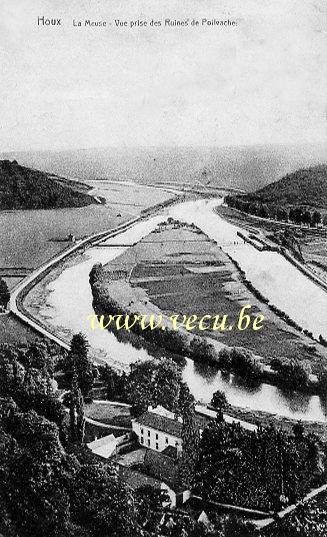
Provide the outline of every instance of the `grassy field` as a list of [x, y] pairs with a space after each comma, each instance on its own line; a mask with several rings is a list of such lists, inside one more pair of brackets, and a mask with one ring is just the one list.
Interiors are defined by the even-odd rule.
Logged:
[[131, 420], [130, 411], [129, 407], [122, 406], [116, 405], [109, 403], [101, 403], [93, 402], [86, 405], [85, 408], [85, 415], [90, 418], [97, 421], [110, 425], [118, 426], [127, 428], [131, 427]]
[[26, 343], [30, 341], [35, 341], [36, 336], [37, 336], [36, 332], [16, 319], [13, 315], [9, 314], [10, 315], [0, 315], [0, 343], [6, 343], [11, 344]]
[[[197, 230], [186, 227], [177, 229], [172, 225], [162, 227], [125, 252], [111, 264], [105, 265], [108, 276], [107, 290], [117, 300], [120, 292], [120, 303], [126, 307], [132, 302], [136, 311], [141, 311], [140, 305], [147, 307], [148, 311], [161, 311], [169, 316], [173, 313], [184, 315], [196, 315], [200, 318], [205, 315], [228, 314], [228, 321], [235, 323], [244, 304], [252, 304], [252, 316], [263, 313], [265, 319], [262, 330], [255, 333], [251, 330], [240, 331], [236, 330], [222, 332], [212, 331], [200, 332], [229, 346], [241, 346], [249, 349], [263, 358], [264, 362], [269, 364], [272, 358], [279, 357], [297, 358], [311, 366], [315, 373], [322, 360], [326, 360], [327, 351], [318, 344], [316, 345], [308, 338], [289, 326], [262, 303], [246, 288], [236, 268], [220, 248]], [[123, 281], [109, 281], [111, 271], [119, 268], [127, 269], [130, 273], [129, 285]]]

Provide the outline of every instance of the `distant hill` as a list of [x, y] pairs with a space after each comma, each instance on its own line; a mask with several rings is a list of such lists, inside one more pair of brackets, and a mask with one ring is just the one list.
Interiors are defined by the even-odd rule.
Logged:
[[305, 169], [301, 169], [293, 173], [288, 174], [281, 179], [260, 189], [255, 192], [244, 195], [232, 195], [226, 196], [225, 200], [228, 206], [256, 216], [282, 221], [290, 221], [296, 224], [303, 224], [315, 227], [322, 223], [327, 223], [325, 212], [327, 208], [327, 165], [320, 165]]
[[249, 201], [260, 201], [261, 203], [272, 204], [283, 206], [293, 206], [300, 205], [318, 208], [327, 208], [327, 165], [320, 165], [306, 169], [301, 169], [293, 173], [287, 175], [281, 179], [264, 187], [252, 194], [248, 194], [245, 198]]
[[0, 154], [0, 159], [15, 159], [23, 165], [72, 178], [78, 178], [85, 181], [103, 178], [118, 181], [124, 181], [148, 184], [157, 184], [163, 182], [199, 184], [199, 181], [211, 187], [232, 187], [251, 192], [275, 181], [294, 170], [310, 167], [327, 161], [327, 143], [322, 144], [242, 146], [236, 147], [131, 147], [117, 148], [113, 147], [93, 149], [57, 151], [4, 152]]
[[85, 206], [96, 202], [95, 199], [87, 194], [89, 187], [85, 184], [74, 181], [19, 165], [16, 161], [2, 160], [0, 163], [0, 210], [11, 209], [46, 209]]

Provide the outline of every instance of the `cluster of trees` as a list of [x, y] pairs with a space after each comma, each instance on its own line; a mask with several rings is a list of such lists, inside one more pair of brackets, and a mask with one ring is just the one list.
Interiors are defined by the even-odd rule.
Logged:
[[49, 177], [46, 173], [21, 166], [15, 161], [4, 160], [0, 162], [0, 209], [44, 209], [64, 207], [75, 207], [88, 205], [95, 202], [93, 198], [77, 189], [72, 187], [72, 183], [65, 184], [63, 180], [58, 179], [53, 176]]
[[327, 498], [325, 493], [323, 495], [309, 502], [299, 505], [297, 509], [294, 512], [280, 520], [275, 522], [270, 528], [268, 528], [264, 535], [268, 537], [323, 537], [327, 536]]
[[305, 391], [308, 387], [310, 383], [308, 370], [296, 359], [278, 358], [274, 358], [271, 362], [271, 367], [277, 374], [278, 382], [287, 388], [291, 389], [295, 389]]
[[[226, 516], [221, 519], [217, 516], [209, 528], [196, 521], [187, 513], [168, 518], [168, 523], [162, 526], [163, 502], [167, 500], [164, 492], [147, 486], [134, 491], [126, 487], [111, 464], [101, 462], [82, 446], [81, 423], [83, 419], [83, 394], [90, 396], [90, 368], [87, 359], [87, 341], [78, 333], [72, 340], [71, 349], [64, 361], [59, 357], [42, 341], [19, 348], [6, 345], [0, 347], [0, 532], [9, 537], [42, 537], [47, 534], [59, 537], [101, 537], [108, 534], [117, 537], [173, 537], [181, 535], [185, 537], [231, 537], [236, 529], [244, 525], [237, 520]], [[194, 416], [194, 400], [186, 386], [182, 383], [178, 366], [169, 360], [160, 362], [136, 364], [126, 382], [126, 392], [135, 403], [135, 408], [142, 411], [147, 403], [162, 404], [182, 415], [184, 420], [183, 437], [185, 456], [180, 462], [180, 471], [185, 481], [193, 477], [199, 439]], [[55, 369], [66, 361], [68, 365], [66, 374], [70, 380], [70, 406], [68, 416], [58, 397], [53, 379]], [[138, 390], [144, 383], [145, 389], [138, 396]]]
[[0, 277], [0, 306], [3, 306], [1, 307], [6, 308], [8, 303], [10, 299], [10, 295], [8, 287], [6, 282], [5, 281], [5, 280]]
[[[234, 517], [212, 515], [210, 527], [197, 522], [187, 513], [178, 513], [172, 517], [167, 525], [161, 526], [164, 493], [147, 486], [133, 492], [121, 482], [114, 467], [98, 460], [82, 446], [84, 430], [84, 397], [90, 397], [94, 377], [86, 340], [80, 333], [73, 337], [70, 351], [63, 361], [52, 346], [39, 341], [22, 347], [0, 345], [0, 532], [9, 537], [42, 537], [47, 534], [62, 537], [101, 537], [108, 534], [117, 537], [176, 537], [234, 537], [238, 535], [252, 537], [260, 535], [251, 524], [245, 524]], [[126, 397], [132, 404], [135, 413], [143, 412], [149, 405], [162, 405], [183, 418], [183, 455], [178, 465], [182, 481], [195, 488], [204, 498], [266, 509], [276, 509], [284, 502], [297, 500], [309, 487], [321, 484], [324, 464], [317, 440], [313, 435], [305, 435], [300, 424], [294, 431], [294, 436], [288, 436], [272, 428], [251, 433], [233, 425], [227, 425], [220, 417], [206, 428], [200, 441], [194, 408], [194, 399], [182, 380], [180, 368], [171, 360], [147, 360], [133, 365], [128, 375], [111, 374], [108, 367], [101, 374], [106, 375], [112, 390], [123, 386]], [[70, 385], [69, 408], [68, 414], [59, 399], [54, 380], [54, 371], [65, 363], [66, 380]], [[221, 412], [227, 403], [223, 393], [217, 392], [211, 401]]]
[[34, 410], [49, 420], [55, 423], [61, 433], [63, 433], [63, 422], [65, 414], [64, 409], [56, 395], [56, 388], [53, 378], [54, 359], [47, 345], [41, 342], [36, 342], [26, 347], [17, 348], [14, 346], [4, 344], [0, 346], [0, 397], [7, 399], [13, 399], [22, 411], [26, 412], [30, 410]]
[[[161, 492], [147, 486], [133, 492], [119, 480], [116, 470], [109, 464], [99, 462], [93, 455], [81, 446], [80, 421], [83, 416], [83, 392], [89, 394], [89, 384], [81, 373], [83, 368], [78, 369], [77, 350], [81, 357], [85, 356], [85, 339], [78, 335], [73, 338], [68, 360], [74, 366], [71, 381], [71, 404], [68, 417], [56, 391], [53, 375], [56, 364], [62, 363], [61, 357], [57, 357], [46, 344], [39, 342], [21, 348], [5, 345], [0, 346], [0, 533], [10, 537], [43, 537], [50, 534], [59, 537], [101, 537], [108, 534], [117, 537], [156, 537], [159, 533], [159, 527], [163, 512], [162, 503], [164, 499]], [[197, 534], [204, 535], [201, 524], [186, 521], [184, 525], [199, 533], [185, 532], [186, 537]], [[172, 537], [178, 524], [173, 524], [166, 532], [167, 537]]]
[[[292, 222], [299, 225], [303, 224], [312, 227], [316, 227], [322, 222], [322, 214], [317, 210], [309, 210], [308, 208], [300, 206], [289, 207], [278, 206], [274, 204], [266, 203], [254, 198], [249, 200], [245, 197], [233, 196], [228, 196], [224, 199], [229, 206], [249, 214], [265, 218], [268, 218], [279, 221]], [[325, 226], [327, 223], [327, 216], [323, 220]]]
[[255, 432], [248, 431], [235, 424], [228, 424], [220, 420], [215, 420], [204, 430], [200, 443], [199, 458], [196, 466], [195, 483], [195, 489], [204, 498], [215, 501], [264, 510], [279, 510], [283, 505], [296, 501], [312, 487], [321, 485], [323, 478], [323, 468], [322, 459], [317, 438], [313, 435], [305, 435], [301, 426], [296, 428], [293, 435], [287, 435], [271, 427], [264, 429], [260, 428]]
[[240, 376], [249, 380], [260, 380], [262, 377], [262, 368], [251, 352], [251, 351], [241, 347], [234, 347], [230, 348], [225, 347], [220, 350], [218, 356], [218, 365], [221, 370], [230, 372], [231, 371]]
[[[144, 494], [143, 490], [133, 493], [119, 480], [115, 470], [109, 465], [98, 462], [82, 449], [72, 451], [70, 447], [61, 442], [57, 425], [38, 414], [33, 410], [23, 413], [12, 400], [0, 400], [0, 532], [9, 537], [43, 537], [47, 535], [55, 535], [59, 537], [101, 537], [105, 535], [131, 537], [157, 534], [144, 532], [143, 525], [149, 525], [156, 529], [158, 513], [162, 512], [162, 505], [154, 491]], [[143, 519], [145, 510], [149, 512], [147, 518]]]

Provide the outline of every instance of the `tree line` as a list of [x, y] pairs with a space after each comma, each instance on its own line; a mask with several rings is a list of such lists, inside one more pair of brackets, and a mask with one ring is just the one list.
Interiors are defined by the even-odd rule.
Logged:
[[327, 225], [327, 215], [323, 218], [321, 213], [317, 210], [310, 210], [309, 208], [301, 206], [288, 207], [284, 207], [273, 204], [262, 203], [260, 200], [248, 200], [241, 197], [228, 195], [224, 198], [228, 206], [239, 210], [246, 213], [264, 218], [268, 218], [274, 220], [286, 222], [291, 222], [298, 225], [304, 225], [315, 228], [320, 224]]

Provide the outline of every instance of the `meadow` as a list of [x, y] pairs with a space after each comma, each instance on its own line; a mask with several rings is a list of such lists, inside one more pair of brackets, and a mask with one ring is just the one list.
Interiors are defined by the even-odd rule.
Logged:
[[[241, 346], [249, 349], [262, 358], [267, 365], [276, 357], [298, 358], [303, 363], [311, 366], [314, 372], [318, 370], [322, 360], [326, 359], [326, 350], [293, 328], [289, 326], [248, 290], [237, 269], [224, 252], [211, 240], [198, 230], [185, 225], [161, 225], [157, 230], [146, 237], [135, 246], [126, 251], [112, 263], [108, 263], [105, 268], [105, 273], [108, 278], [107, 289], [110, 296], [112, 292], [115, 300], [119, 299], [119, 291], [124, 305], [132, 303], [134, 311], [140, 311], [140, 303], [150, 311], [159, 310], [169, 316], [173, 313], [190, 316], [194, 314], [200, 317], [207, 315], [227, 314], [230, 321], [236, 321], [242, 307], [246, 304], [252, 305], [252, 318], [261, 312], [265, 318], [262, 329], [254, 333], [252, 329], [225, 331], [208, 331], [199, 333], [229, 346]], [[110, 273], [121, 268], [129, 272], [129, 291], [126, 283], [110, 280]]]
[[105, 403], [100, 403], [95, 401], [85, 406], [85, 415], [90, 418], [96, 421], [110, 425], [122, 427], [131, 427], [131, 423], [130, 408], [127, 406], [122, 406], [113, 404], [109, 402]]

